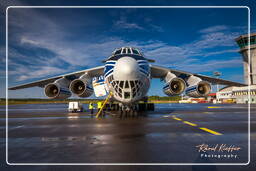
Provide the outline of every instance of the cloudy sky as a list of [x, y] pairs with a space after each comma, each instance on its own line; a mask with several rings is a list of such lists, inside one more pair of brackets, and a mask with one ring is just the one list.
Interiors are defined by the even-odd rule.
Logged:
[[[120, 9], [106, 8], [102, 9], [90, 8], [46, 8], [42, 9], [36, 8], [10, 8], [8, 11], [8, 28], [9, 48], [8, 52], [9, 80], [9, 85], [11, 86], [57, 75], [102, 65], [101, 61], [109, 56], [114, 49], [123, 46], [131, 46], [136, 47], [142, 50], [147, 58], [156, 60], [155, 64], [186, 71], [210, 75], [215, 71], [219, 71], [223, 74], [222, 78], [243, 83], [243, 72], [241, 56], [238, 52], [238, 47], [234, 40], [239, 35], [247, 33], [247, 18], [248, 12], [246, 8], [226, 9], [148, 9], [135, 8]], [[32, 88], [17, 91], [9, 91], [9, 97], [14, 98], [33, 98], [44, 97], [42, 88]], [[164, 95], [162, 92], [162, 83], [158, 80], [153, 80], [149, 95]], [[0, 68], [4, 73], [5, 65], [5, 59], [1, 58]], [[5, 53], [5, 49], [2, 45], [0, 48], [1, 53]], [[1, 76], [1, 88], [4, 85], [3, 76]], [[1, 97], [5, 95], [1, 90]]]

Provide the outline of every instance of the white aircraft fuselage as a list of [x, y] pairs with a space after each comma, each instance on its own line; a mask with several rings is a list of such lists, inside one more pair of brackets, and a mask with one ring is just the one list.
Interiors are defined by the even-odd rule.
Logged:
[[105, 64], [104, 75], [107, 85], [109, 89], [113, 94], [114, 99], [125, 104], [131, 104], [145, 97], [149, 89], [150, 85], [150, 69], [149, 64], [147, 60], [142, 58], [142, 56], [138, 56], [133, 54], [124, 54], [122, 55], [118, 55], [114, 56], [108, 60], [107, 60]]

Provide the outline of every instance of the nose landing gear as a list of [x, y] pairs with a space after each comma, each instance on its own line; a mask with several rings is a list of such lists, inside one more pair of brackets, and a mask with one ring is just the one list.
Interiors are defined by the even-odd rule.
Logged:
[[116, 113], [116, 117], [117, 116], [120, 118], [131, 117], [146, 116], [146, 112], [149, 111], [154, 111], [154, 103], [141, 102], [139, 103], [127, 106], [121, 103], [110, 103], [106, 104], [105, 108], [104, 109], [111, 112]]
[[119, 109], [119, 116], [120, 118], [125, 117], [131, 117], [146, 116], [146, 111], [154, 111], [154, 104], [152, 103], [141, 103], [135, 104], [131, 106], [126, 106], [120, 103], [119, 106], [120, 106]]

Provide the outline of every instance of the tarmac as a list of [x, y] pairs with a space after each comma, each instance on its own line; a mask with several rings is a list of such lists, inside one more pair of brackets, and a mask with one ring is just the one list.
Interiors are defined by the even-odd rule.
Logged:
[[[139, 170], [144, 167], [148, 170], [185, 170], [250, 170], [255, 170], [256, 142], [256, 105], [251, 105], [251, 163], [245, 167], [249, 160], [248, 131], [248, 105], [244, 104], [160, 104], [156, 104], [155, 111], [140, 113], [136, 113], [131, 116], [120, 115], [120, 113], [107, 111], [105, 117], [98, 119], [90, 115], [88, 110], [81, 113], [68, 113], [66, 104], [34, 104], [32, 105], [10, 105], [8, 112], [8, 161], [10, 165], [22, 164], [28, 165], [35, 164], [56, 164], [60, 165], [64, 164], [69, 165], [75, 164], [79, 166], [8, 166], [6, 163], [3, 168], [14, 170], [26, 170], [30, 167], [35, 168], [32, 170], [47, 170], [51, 168], [64, 170], [68, 170], [71, 168], [97, 170]], [[127, 165], [172, 165], [170, 166], [81, 166], [87, 164], [115, 164], [113, 163]], [[0, 129], [4, 134], [5, 128], [5, 106], [0, 106]], [[1, 152], [1, 161], [5, 161], [5, 136], [1, 136], [0, 142]], [[208, 164], [203, 166], [193, 165], [194, 164]], [[221, 164], [227, 166], [216, 165]]]

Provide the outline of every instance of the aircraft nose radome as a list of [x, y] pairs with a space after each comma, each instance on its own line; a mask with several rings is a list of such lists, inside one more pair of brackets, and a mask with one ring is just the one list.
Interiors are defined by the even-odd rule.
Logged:
[[138, 77], [139, 72], [139, 68], [138, 64], [136, 60], [130, 57], [121, 57], [116, 63], [114, 69], [114, 78], [119, 80], [132, 79], [137, 79]]

